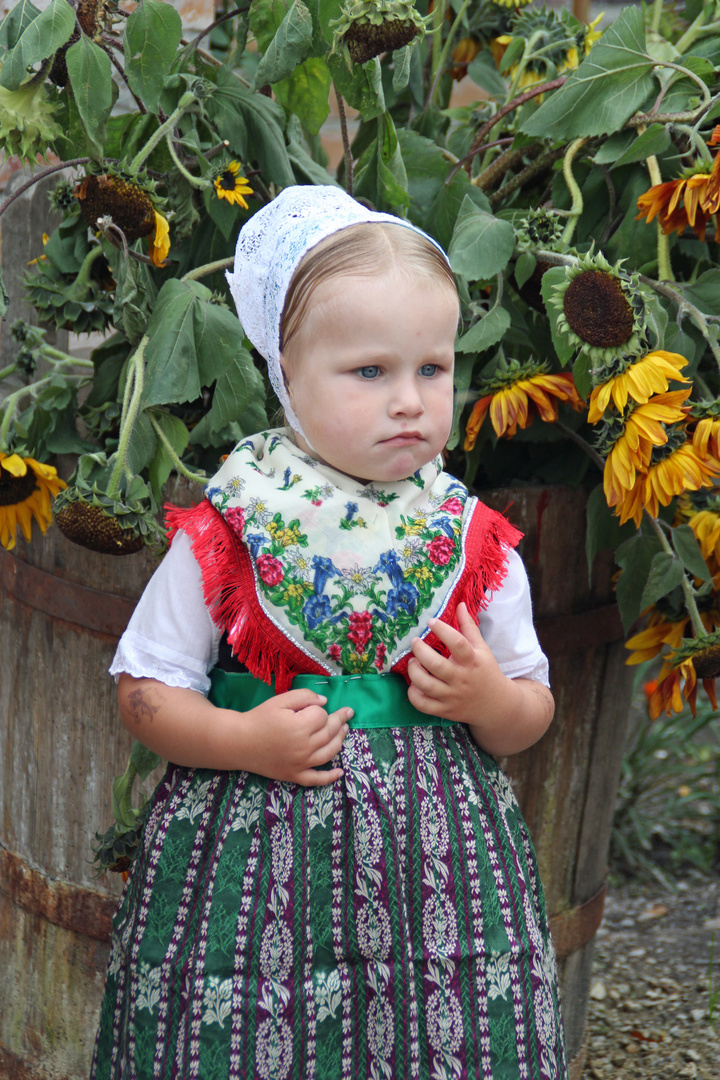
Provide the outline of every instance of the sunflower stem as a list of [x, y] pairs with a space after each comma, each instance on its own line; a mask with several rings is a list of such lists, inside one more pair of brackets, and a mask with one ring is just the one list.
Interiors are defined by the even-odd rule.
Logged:
[[345, 187], [348, 194], [353, 196], [354, 174], [354, 166], [348, 130], [346, 110], [345, 103], [336, 86], [333, 83], [340, 122], [345, 172]]
[[440, 81], [451, 50], [455, 35], [461, 21], [470, 4], [470, 0], [464, 0], [452, 24], [441, 52], [438, 63], [430, 89], [426, 99], [425, 106], [427, 108], [432, 103], [435, 98]]
[[126, 461], [130, 437], [140, 409], [140, 405], [144, 384], [144, 353], [150, 338], [146, 333], [141, 340], [131, 360], [134, 385], [131, 398], [121, 428], [117, 451], [115, 464], [109, 480], [106, 493], [112, 500], [120, 495], [120, 479], [124, 469]]
[[658, 60], [654, 62], [656, 67], [666, 67], [679, 72], [696, 83], [702, 92], [703, 98], [702, 106], [705, 107], [709, 105], [712, 99], [712, 95], [706, 83], [697, 75], [689, 69], [683, 66], [664, 60]]
[[[681, 584], [688, 614], [696, 637], [704, 637], [706, 633], [697, 606], [692, 586], [684, 571]], [[677, 558], [658, 520], [645, 509], [644, 511], [662, 546], [663, 550], [674, 558]]]
[[436, 75], [438, 71], [441, 52], [441, 32], [445, 16], [447, 4], [448, 0], [439, 0], [433, 7], [431, 62], [431, 72], [432, 78], [431, 83], [434, 83]]
[[234, 263], [234, 257], [231, 256], [220, 260], [199, 266], [188, 272], [180, 279], [183, 282], [192, 280], [196, 280], [202, 277], [218, 271], [231, 268]]
[[153, 415], [148, 411], [148, 417], [155, 432], [168, 454], [176, 471], [190, 481], [203, 485], [207, 482], [208, 478], [206, 475], [193, 472], [184, 465], [166, 435], [161, 426]]
[[664, 4], [664, 0], [654, 0], [652, 18], [650, 28], [651, 32], [658, 34], [659, 30], [660, 22]]
[[562, 243], [570, 246], [577, 222], [583, 211], [584, 207], [582, 192], [574, 176], [572, 169], [573, 162], [577, 154], [582, 147], [588, 141], [588, 137], [582, 137], [573, 141], [568, 147], [563, 159], [563, 175], [572, 199], [570, 215], [562, 235]]
[[178, 171], [188, 182], [193, 187], [200, 189], [212, 186], [211, 182], [194, 176], [183, 165], [175, 148], [173, 140], [172, 134], [169, 130], [165, 135], [166, 144], [171, 157]]
[[702, 333], [720, 369], [720, 346], [711, 333], [707, 322], [702, 312], [685, 298], [679, 291], [664, 283], [640, 274], [639, 280], [670, 300], [677, 306], [680, 316], [687, 314]]
[[0, 381], [12, 374], [18, 370], [18, 363], [13, 363], [0, 370]]
[[[658, 276], [661, 280], [674, 281], [670, 258], [669, 235], [664, 234], [658, 217], [656, 222], [658, 265]], [[647, 167], [652, 187], [662, 183], [662, 177], [656, 155], [652, 155], [647, 158]], [[637, 129], [642, 134], [644, 129]]]
[[83, 301], [87, 295], [93, 266], [98, 257], [104, 254], [102, 247], [99, 244], [90, 250], [84, 258], [79, 271], [74, 281], [66, 293], [66, 300]]
[[128, 171], [132, 174], [136, 174], [144, 162], [165, 137], [166, 133], [170, 133], [180, 118], [195, 105], [196, 98], [192, 91], [186, 91], [181, 97], [177, 107], [173, 112], [156, 130], [145, 145], [137, 154], [128, 167]]

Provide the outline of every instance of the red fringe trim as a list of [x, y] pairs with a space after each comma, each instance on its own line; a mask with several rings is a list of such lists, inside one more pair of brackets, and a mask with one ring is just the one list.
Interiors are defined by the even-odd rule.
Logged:
[[267, 683], [275, 676], [276, 694], [290, 690], [293, 676], [304, 673], [326, 675], [329, 670], [315, 662], [293, 643], [268, 617], [258, 600], [251, 558], [247, 549], [207, 499], [192, 508], [165, 507], [170, 543], [179, 529], [188, 535], [202, 573], [204, 597], [214, 623], [226, 633], [233, 652], [254, 676]]
[[[207, 499], [189, 509], [165, 505], [169, 541], [181, 529], [187, 534], [202, 572], [204, 598], [215, 624], [226, 632], [233, 652], [252, 674], [268, 684], [275, 675], [276, 693], [288, 691], [295, 674], [328, 674], [328, 669], [314, 661], [271, 621], [258, 600], [251, 558], [246, 547]], [[498, 512], [478, 502], [465, 538], [465, 567], [453, 589], [441, 617], [442, 621], [457, 629], [457, 605], [463, 601], [474, 620], [489, 602], [490, 594], [501, 586], [507, 572], [507, 548], [516, 546], [523, 535]], [[444, 656], [448, 655], [447, 648], [431, 630], [423, 639]], [[392, 666], [392, 671], [408, 679], [409, 653]]]
[[[507, 573], [507, 549], [516, 547], [523, 535], [501, 514], [478, 501], [469, 524], [465, 541], [465, 567], [453, 589], [440, 618], [445, 623], [457, 629], [457, 608], [461, 601], [465, 603], [472, 618], [477, 620], [479, 614], [489, 603], [491, 593], [500, 588]], [[422, 639], [444, 656], [449, 656], [449, 650], [433, 632], [429, 631]], [[408, 653], [393, 665], [392, 671], [403, 676], [409, 682], [408, 665], [413, 653]]]

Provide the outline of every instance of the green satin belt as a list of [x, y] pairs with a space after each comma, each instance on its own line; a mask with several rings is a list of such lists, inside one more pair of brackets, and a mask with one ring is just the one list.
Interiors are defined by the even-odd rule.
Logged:
[[[347, 725], [352, 729], [369, 729], [420, 726], [452, 726], [454, 721], [421, 713], [407, 699], [407, 683], [401, 676], [392, 674], [370, 674], [337, 676], [301, 674], [294, 677], [291, 689], [308, 688], [327, 698], [326, 710], [330, 713], [342, 707], [351, 707], [355, 713]], [[229, 673], [217, 668], [211, 672], [210, 702], [220, 707], [248, 711], [275, 696], [274, 683], [265, 683], [249, 673]]]

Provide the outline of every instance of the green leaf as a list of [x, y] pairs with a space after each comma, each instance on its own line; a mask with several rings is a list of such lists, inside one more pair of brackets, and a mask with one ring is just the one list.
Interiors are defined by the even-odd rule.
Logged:
[[202, 386], [208, 387], [228, 369], [234, 359], [243, 349], [244, 336], [238, 319], [229, 309], [209, 302], [209, 296], [206, 300], [197, 299], [193, 310], [195, 345], [197, 356], [199, 377]]
[[88, 138], [95, 144], [98, 153], [102, 155], [107, 121], [113, 106], [115, 94], [115, 84], [112, 78], [112, 68], [110, 58], [106, 52], [83, 33], [79, 40], [68, 49], [66, 55], [67, 69], [77, 108]]
[[377, 136], [370, 143], [361, 155], [355, 172], [354, 191], [355, 197], [364, 197], [383, 210], [394, 210], [407, 206], [410, 200], [407, 188], [407, 177], [399, 142], [391, 116], [388, 112], [377, 120]]
[[456, 359], [454, 373], [454, 399], [453, 420], [450, 435], [447, 444], [447, 450], [454, 450], [460, 441], [461, 433], [460, 420], [468, 398], [468, 392], [476, 359], [475, 355], [466, 356]]
[[157, 446], [157, 437], [146, 413], [142, 412], [138, 416], [133, 426], [128, 445], [127, 456], [127, 467], [132, 474], [138, 475], [150, 464], [156, 454]]
[[662, 550], [660, 542], [657, 538], [644, 535], [636, 535], [621, 545], [615, 552], [616, 560], [622, 569], [616, 588], [616, 594], [622, 622], [627, 634], [643, 609], [642, 602], [644, 590], [649, 577], [654, 556]]
[[0, 86], [9, 90], [17, 90], [27, 76], [29, 68], [40, 61], [50, 57], [63, 45], [68, 41], [75, 27], [75, 12], [66, 0], [53, 0], [47, 8], [30, 20], [25, 21], [22, 12], [14, 28], [21, 30], [16, 42], [5, 57], [0, 74]]
[[164, 80], [170, 69], [182, 37], [182, 25], [180, 16], [175, 8], [162, 0], [142, 0], [124, 23], [125, 72], [130, 86], [151, 112], [157, 113]]
[[598, 164], [612, 164], [631, 147], [636, 140], [636, 133], [629, 131], [621, 131], [609, 137], [598, 149], [593, 156], [593, 160]]
[[720, 315], [720, 269], [712, 269], [705, 272], [692, 284], [677, 286], [683, 295], [706, 315]]
[[410, 129], [401, 128], [396, 132], [406, 170], [408, 190], [411, 199], [408, 211], [409, 220], [423, 229], [430, 230], [433, 206], [445, 183], [449, 170], [449, 165], [443, 154], [442, 149], [432, 140], [425, 137]]
[[14, 47], [27, 28], [40, 14], [40, 10], [29, 0], [20, 0], [8, 13], [0, 25], [0, 59]]
[[537, 263], [536, 257], [529, 252], [523, 252], [519, 257], [515, 265], [514, 274], [518, 290], [520, 290], [533, 274]]
[[695, 577], [705, 581], [711, 580], [711, 575], [701, 551], [700, 547], [693, 531], [689, 525], [682, 525], [672, 529], [672, 542], [678, 556], [685, 568]]
[[329, 69], [323, 59], [311, 57], [297, 67], [288, 78], [276, 84], [273, 89], [276, 98], [288, 112], [294, 112], [306, 129], [313, 134], [318, 134], [330, 112], [329, 95], [332, 83]]
[[296, 178], [296, 182], [301, 184], [305, 182], [316, 184], [340, 186], [331, 174], [321, 165], [312, 158], [305, 148], [297, 141], [291, 138], [288, 142], [288, 155], [293, 167]]
[[264, 50], [256, 71], [253, 83], [253, 89], [276, 83], [290, 75], [297, 66], [307, 59], [312, 49], [313, 28], [310, 12], [302, 0], [295, 0], [280, 24], [272, 39]]
[[380, 63], [378, 58], [363, 65], [355, 65], [350, 72], [344, 58], [337, 55], [327, 55], [327, 61], [333, 81], [338, 91], [349, 106], [359, 111], [363, 119], [368, 121], [381, 115], [385, 109], [385, 102], [382, 84]]
[[[489, 212], [491, 211], [491, 205], [486, 195], [473, 185], [464, 170], [459, 170], [449, 183], [445, 183], [441, 186], [430, 211], [428, 231], [439, 241], [446, 251], [449, 246], [460, 210], [466, 198], [470, 198], [475, 205]], [[409, 212], [412, 216], [412, 205]]]
[[130, 755], [130, 760], [133, 764], [136, 770], [140, 781], [144, 781], [151, 772], [160, 765], [162, 760], [160, 756], [143, 745], [139, 741], [135, 740], [132, 745]]
[[474, 83], [493, 98], [504, 98], [507, 92], [507, 85], [498, 72], [496, 63], [488, 49], [481, 49], [469, 65], [467, 69], [467, 74]]
[[171, 279], [164, 284], [158, 295], [147, 329], [150, 340], [146, 350], [149, 361], [146, 372], [143, 399], [144, 406], [192, 401], [200, 396], [201, 388], [195, 342], [194, 309], [198, 301], [196, 283]]
[[265, 392], [262, 377], [253, 363], [249, 353], [243, 348], [238, 351], [227, 369], [218, 380], [215, 387], [210, 411], [191, 432], [190, 443], [213, 444], [213, 433], [223, 432], [231, 424], [240, 423], [243, 435], [261, 429], [267, 422], [264, 407]]
[[257, 47], [261, 54], [266, 52], [283, 21], [286, 17], [292, 5], [292, 0], [253, 0], [249, 13], [249, 25], [257, 43]]
[[593, 389], [592, 380], [592, 361], [587, 354], [581, 353], [574, 362], [573, 367], [573, 380], [580, 397], [587, 398]]
[[476, 206], [474, 202], [466, 196], [462, 203], [448, 251], [449, 260], [453, 271], [471, 281], [490, 279], [504, 269], [513, 253], [515, 242], [515, 233], [511, 224]]
[[[153, 417], [177, 455], [180, 459], [187, 446], [189, 439], [189, 432], [183, 421], [170, 413], [159, 410], [153, 410]], [[174, 467], [174, 460], [158, 436], [156, 453], [150, 464], [148, 472], [151, 485], [157, 501], [161, 501], [162, 490]]]
[[610, 134], [619, 130], [648, 97], [656, 85], [653, 74], [654, 61], [646, 52], [643, 13], [637, 6], [622, 9], [617, 19], [605, 32], [579, 67], [562, 87], [554, 93], [520, 127], [527, 134], [552, 140]]
[[640, 601], [640, 611], [644, 610], [672, 591], [682, 582], [684, 575], [683, 565], [677, 557], [664, 551], [659, 551], [652, 559], [650, 570]]
[[[240, 84], [232, 72], [222, 68], [217, 73], [217, 90], [205, 105], [216, 121], [223, 137], [229, 139], [235, 153], [240, 152], [245, 159], [257, 160], [264, 180], [285, 187], [295, 182], [284, 139], [285, 117], [282, 108], [278, 103], [258, 93], [253, 93]], [[238, 145], [237, 138], [240, 130], [246, 133], [245, 149]]]
[[586, 554], [588, 566], [588, 574], [590, 578], [596, 556], [602, 551], [609, 550], [614, 551], [624, 542], [632, 537], [637, 531], [632, 521], [620, 526], [619, 519], [608, 506], [601, 483], [590, 494], [587, 505]]
[[541, 293], [548, 316], [553, 345], [561, 365], [565, 367], [573, 356], [575, 351], [573, 347], [568, 343], [566, 337], [557, 331], [557, 320], [559, 313], [557, 308], [550, 302], [553, 286], [560, 284], [565, 280], [565, 270], [561, 267], [552, 267], [543, 274], [541, 281]]
[[504, 308], [496, 305], [464, 334], [457, 343], [456, 350], [462, 353], [477, 353], [485, 350], [498, 343], [509, 329], [511, 321], [510, 313]]
[[393, 53], [393, 79], [392, 84], [394, 93], [399, 94], [405, 89], [410, 80], [412, 55], [417, 42], [417, 38]]
[[512, 66], [518, 62], [525, 52], [526, 42], [522, 36], [518, 36], [512, 38], [504, 52], [502, 58], [499, 68], [501, 74], [508, 72]]
[[626, 150], [617, 158], [612, 166], [614, 168], [639, 161], [645, 161], [649, 156], [662, 154], [671, 144], [671, 137], [668, 128], [661, 124], [652, 124], [643, 134], [636, 138]]

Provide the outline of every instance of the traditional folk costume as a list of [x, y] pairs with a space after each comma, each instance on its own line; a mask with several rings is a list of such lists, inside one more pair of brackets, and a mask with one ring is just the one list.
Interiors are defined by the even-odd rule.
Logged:
[[169, 767], [150, 804], [141, 849], [114, 920], [112, 952], [93, 1068], [94, 1078], [406, 1080], [563, 1080], [566, 1069], [553, 954], [532, 846], [508, 781], [493, 759], [478, 749], [464, 725], [417, 712], [408, 702], [405, 675], [413, 636], [446, 650], [427, 627], [432, 616], [454, 625], [457, 603], [465, 601], [507, 676], [546, 678], [546, 665], [532, 628], [527, 578], [512, 548], [520, 537], [502, 516], [485, 507], [435, 461], [400, 483], [362, 484], [300, 452], [287, 432], [276, 429], [241, 441], [210, 483], [199, 507], [170, 512], [173, 545], [138, 606], [111, 668], [206, 692], [216, 704], [245, 712], [275, 693], [306, 685], [327, 697], [327, 711], [350, 705], [356, 713], [337, 759], [345, 775], [328, 787], [309, 788], [244, 773]]

